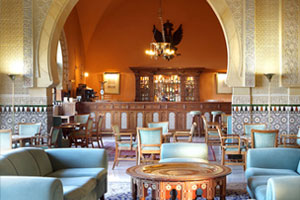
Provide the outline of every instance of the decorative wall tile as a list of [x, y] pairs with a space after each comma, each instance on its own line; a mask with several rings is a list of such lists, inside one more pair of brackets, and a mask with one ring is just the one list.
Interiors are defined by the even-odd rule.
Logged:
[[[53, 116], [52, 107], [46, 107], [47, 109], [46, 110], [42, 109], [35, 109], [37, 110], [36, 112], [33, 108], [32, 111], [22, 111], [19, 109], [17, 109], [21, 111], [16, 111], [15, 114], [15, 121], [14, 125], [15, 129], [15, 133], [17, 133], [18, 129], [18, 123], [42, 123], [41, 132], [42, 133], [48, 133], [52, 124], [52, 120]], [[11, 109], [1, 109], [0, 116], [0, 128], [3, 129], [11, 129], [12, 127], [12, 121], [13, 113]]]

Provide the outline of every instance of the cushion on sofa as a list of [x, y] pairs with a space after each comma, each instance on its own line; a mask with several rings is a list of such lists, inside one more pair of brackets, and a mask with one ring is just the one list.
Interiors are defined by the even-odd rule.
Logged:
[[14, 150], [6, 154], [5, 155], [5, 156], [12, 164], [16, 170], [18, 176], [40, 176], [40, 171], [38, 166], [35, 160], [31, 154], [25, 149], [27, 148], [22, 148], [20, 149]]
[[261, 185], [255, 188], [255, 192], [256, 200], [264, 200], [266, 199], [266, 195], [267, 185]]
[[60, 178], [61, 181], [63, 186], [64, 200], [79, 200], [84, 198], [89, 195], [90, 192], [92, 192], [96, 186], [96, 180], [95, 178], [87, 177], [69, 177], [65, 178]]
[[44, 176], [52, 172], [53, 171], [51, 163], [49, 158], [47, 154], [43, 149], [35, 148], [27, 148], [27, 151], [32, 155], [36, 162], [39, 168], [40, 174], [42, 176]]
[[296, 175], [298, 174], [294, 171], [289, 169], [282, 169], [264, 168], [254, 168], [254, 167], [246, 170], [245, 174], [246, 178], [248, 178], [252, 176], [263, 176], [280, 175]]
[[17, 175], [17, 171], [16, 170], [10, 161], [6, 158], [2, 156], [0, 156], [0, 175]]
[[56, 178], [65, 177], [85, 177], [89, 176], [97, 179], [98, 180], [103, 176], [107, 174], [107, 170], [103, 168], [70, 168], [68, 169], [64, 169], [58, 170], [54, 172], [47, 175], [49, 177], [58, 177]]
[[[254, 176], [250, 177], [247, 181], [247, 184], [251, 191], [255, 191], [256, 188], [261, 185], [267, 185], [267, 183], [268, 179], [272, 177], [273, 176]], [[255, 195], [256, 197], [256, 194]]]

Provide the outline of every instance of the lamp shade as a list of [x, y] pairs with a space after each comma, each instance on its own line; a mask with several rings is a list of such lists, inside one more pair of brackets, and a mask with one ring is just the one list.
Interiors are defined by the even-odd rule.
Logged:
[[22, 75], [23, 73], [23, 59], [16, 59], [8, 62], [4, 62], [7, 64], [1, 66], [0, 69], [0, 73], [4, 74], [13, 75]]

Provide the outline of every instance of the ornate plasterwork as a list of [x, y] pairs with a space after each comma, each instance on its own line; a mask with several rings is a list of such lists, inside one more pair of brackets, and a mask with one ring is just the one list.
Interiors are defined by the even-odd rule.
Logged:
[[[47, 100], [49, 99], [46, 97], [32, 97], [28, 94], [15, 94], [15, 105], [47, 105], [49, 104]], [[11, 94], [4, 94], [0, 95], [0, 101], [1, 105], [11, 105], [12, 99], [12, 98]]]
[[251, 104], [251, 99], [249, 95], [233, 95], [232, 100], [232, 104]]
[[67, 44], [67, 40], [64, 31], [62, 31], [60, 38], [61, 47], [62, 51], [63, 61], [63, 71], [62, 80], [59, 80], [63, 82], [62, 83], [63, 90], [67, 90], [69, 80], [69, 60]]
[[24, 65], [24, 86], [27, 87], [33, 87], [33, 12], [32, 14], [33, 8], [33, 4], [32, 0], [24, 0], [23, 3], [23, 45]]
[[244, 54], [245, 82], [245, 86], [248, 87], [254, 87], [255, 85], [255, 0], [246, 0], [244, 4], [244, 8], [245, 16], [244, 21], [245, 21], [243, 30], [245, 31], [244, 38]]
[[299, 56], [298, 50], [299, 48], [299, 26], [300, 22], [299, 11], [300, 13], [299, 6], [299, 0], [289, 0], [287, 1], [282, 1], [282, 59], [282, 66], [281, 64], [282, 72], [282, 78], [281, 76], [282, 85], [287, 86], [300, 86], [300, 81]]
[[33, 0], [33, 6], [34, 16], [33, 20], [34, 26], [34, 38], [35, 54], [35, 58], [34, 62], [36, 67], [35, 70], [35, 76], [39, 76], [39, 72], [38, 57], [39, 56], [38, 52], [39, 48], [38, 50], [40, 40], [40, 36], [42, 28], [49, 10], [52, 0]]

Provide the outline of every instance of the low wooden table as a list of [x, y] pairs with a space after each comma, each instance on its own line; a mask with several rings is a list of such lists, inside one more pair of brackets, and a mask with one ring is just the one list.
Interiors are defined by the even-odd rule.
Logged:
[[130, 175], [132, 179], [132, 196], [134, 200], [136, 199], [145, 200], [145, 199], [151, 189], [152, 199], [159, 200], [173, 199], [184, 200], [196, 199], [198, 197], [203, 197], [209, 200], [214, 199], [216, 192], [216, 187], [219, 186], [220, 192], [220, 199], [225, 200], [226, 192], [226, 176], [231, 173], [231, 169], [225, 166], [216, 164], [200, 163], [164, 163], [160, 164], [142, 165], [131, 167], [125, 172]]

